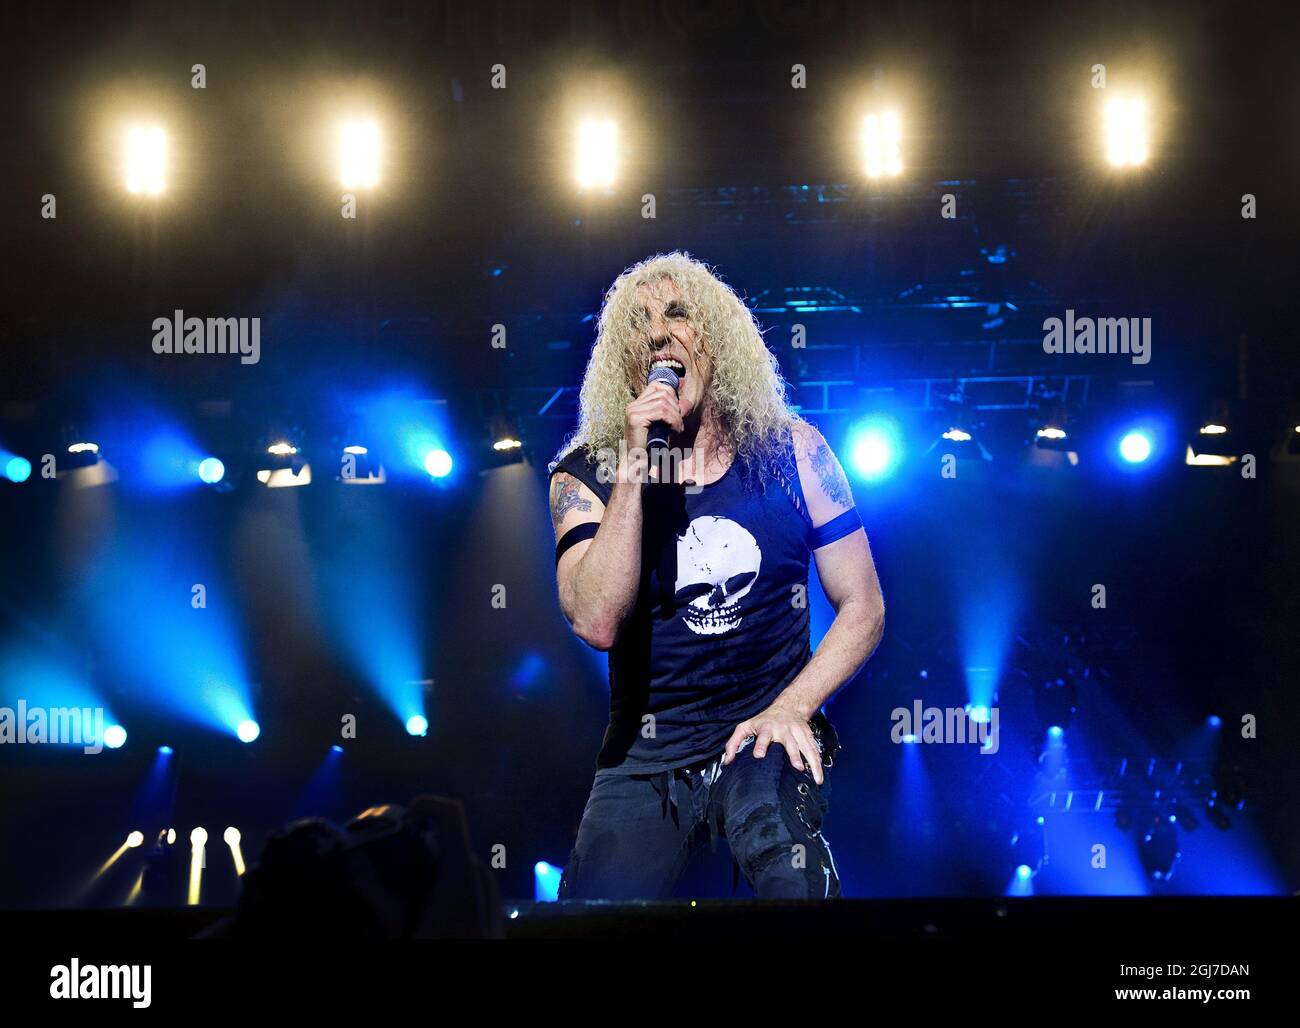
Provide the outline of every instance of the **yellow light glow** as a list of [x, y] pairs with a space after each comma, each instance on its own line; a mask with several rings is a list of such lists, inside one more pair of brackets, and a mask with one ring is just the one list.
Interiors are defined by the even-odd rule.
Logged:
[[278, 488], [304, 486], [311, 483], [311, 468], [309, 464], [304, 464], [296, 475], [292, 468], [264, 469], [258, 470], [256, 476], [258, 480], [269, 488]]
[[1140, 99], [1129, 97], [1114, 97], [1107, 101], [1105, 108], [1105, 142], [1108, 161], [1114, 167], [1130, 167], [1144, 164], [1149, 156], [1149, 145], [1146, 102]]
[[863, 138], [865, 171], [869, 178], [892, 177], [898, 176], [903, 170], [901, 155], [901, 121], [896, 111], [889, 111], [882, 114], [868, 114], [864, 121]]
[[127, 851], [130, 847], [130, 837], [129, 835], [127, 841], [121, 844], [97, 871], [93, 877], [96, 879], [101, 876], [119, 860]]
[[1228, 431], [1226, 426], [1216, 423], [1211, 422], [1204, 425], [1200, 428], [1200, 434], [1209, 435], [1217, 435], [1224, 434]]
[[197, 905], [200, 897], [201, 878], [205, 862], [205, 844], [208, 838], [206, 830], [201, 827], [196, 827], [191, 833], [190, 838], [192, 846], [190, 874], [187, 898], [188, 905]]
[[1188, 445], [1185, 456], [1185, 464], [1189, 466], [1228, 466], [1234, 463], [1238, 458], [1234, 455], [1202, 454], [1195, 453], [1192, 447]]
[[584, 119], [579, 123], [576, 168], [577, 182], [581, 188], [604, 187], [612, 186], [616, 178], [618, 162], [618, 126], [612, 119]]
[[953, 427], [943, 433], [942, 438], [946, 439], [950, 441], [961, 442], [970, 441], [972, 437], [969, 433], [959, 428]]
[[372, 120], [345, 121], [339, 128], [339, 157], [340, 183], [345, 188], [373, 187], [379, 183], [380, 155], [380, 137], [378, 124]]
[[231, 826], [226, 829], [223, 835], [224, 840], [230, 848], [235, 866], [237, 875], [242, 877], [245, 872], [245, 863], [242, 856], [241, 843], [241, 834], [236, 827]]
[[134, 848], [139, 847], [142, 843], [144, 838], [143, 833], [137, 830], [130, 833], [127, 838], [126, 845], [130, 848]]
[[164, 191], [166, 184], [167, 158], [167, 135], [161, 127], [132, 127], [126, 132], [125, 151], [125, 183], [129, 193], [143, 195], [159, 195]]
[[298, 449], [294, 446], [286, 442], [277, 442], [268, 446], [267, 453], [278, 456], [290, 456], [298, 453]]
[[1053, 426], [1047, 426], [1038, 430], [1036, 434], [1037, 438], [1057, 440], [1065, 439], [1067, 435], [1063, 429]]
[[68, 452], [73, 454], [85, 452], [98, 454], [99, 450], [98, 444], [91, 442], [79, 442], [68, 445]]
[[494, 442], [494, 450], [501, 451], [506, 451], [522, 447], [522, 442], [514, 438], [504, 438]]

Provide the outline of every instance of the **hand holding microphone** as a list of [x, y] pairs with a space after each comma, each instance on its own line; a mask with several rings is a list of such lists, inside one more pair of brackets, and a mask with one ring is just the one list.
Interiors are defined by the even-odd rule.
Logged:
[[680, 383], [679, 376], [670, 368], [656, 368], [651, 371], [646, 388], [625, 410], [625, 438], [629, 451], [658, 449], [666, 446], [671, 432], [684, 430], [677, 393]]

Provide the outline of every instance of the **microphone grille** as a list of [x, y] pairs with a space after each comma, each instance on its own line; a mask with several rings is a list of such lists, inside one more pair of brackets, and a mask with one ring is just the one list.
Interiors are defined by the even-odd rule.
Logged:
[[675, 391], [679, 388], [680, 380], [676, 372], [670, 368], [664, 367], [652, 369], [649, 375], [647, 384], [651, 384], [657, 382], [663, 382], [667, 384]]

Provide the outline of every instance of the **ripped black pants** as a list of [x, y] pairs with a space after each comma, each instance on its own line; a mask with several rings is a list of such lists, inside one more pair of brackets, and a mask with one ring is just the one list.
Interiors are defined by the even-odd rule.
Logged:
[[781, 744], [771, 744], [764, 758], [756, 759], [748, 743], [730, 765], [722, 766], [719, 759], [690, 768], [654, 775], [628, 775], [605, 770], [597, 772], [560, 889], [560, 899], [655, 899], [669, 896], [696, 848], [709, 833], [726, 837], [737, 866], [760, 898], [810, 899], [839, 897], [840, 885], [830, 849], [821, 831], [828, 801], [829, 769], [823, 786], [817, 786], [810, 772], [794, 770]]

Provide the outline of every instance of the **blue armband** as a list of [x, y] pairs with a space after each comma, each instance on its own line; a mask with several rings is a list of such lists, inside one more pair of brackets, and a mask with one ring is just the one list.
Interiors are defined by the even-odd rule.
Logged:
[[810, 538], [810, 549], [815, 550], [839, 540], [863, 527], [860, 516], [855, 507], [841, 513], [830, 521], [812, 530]]

